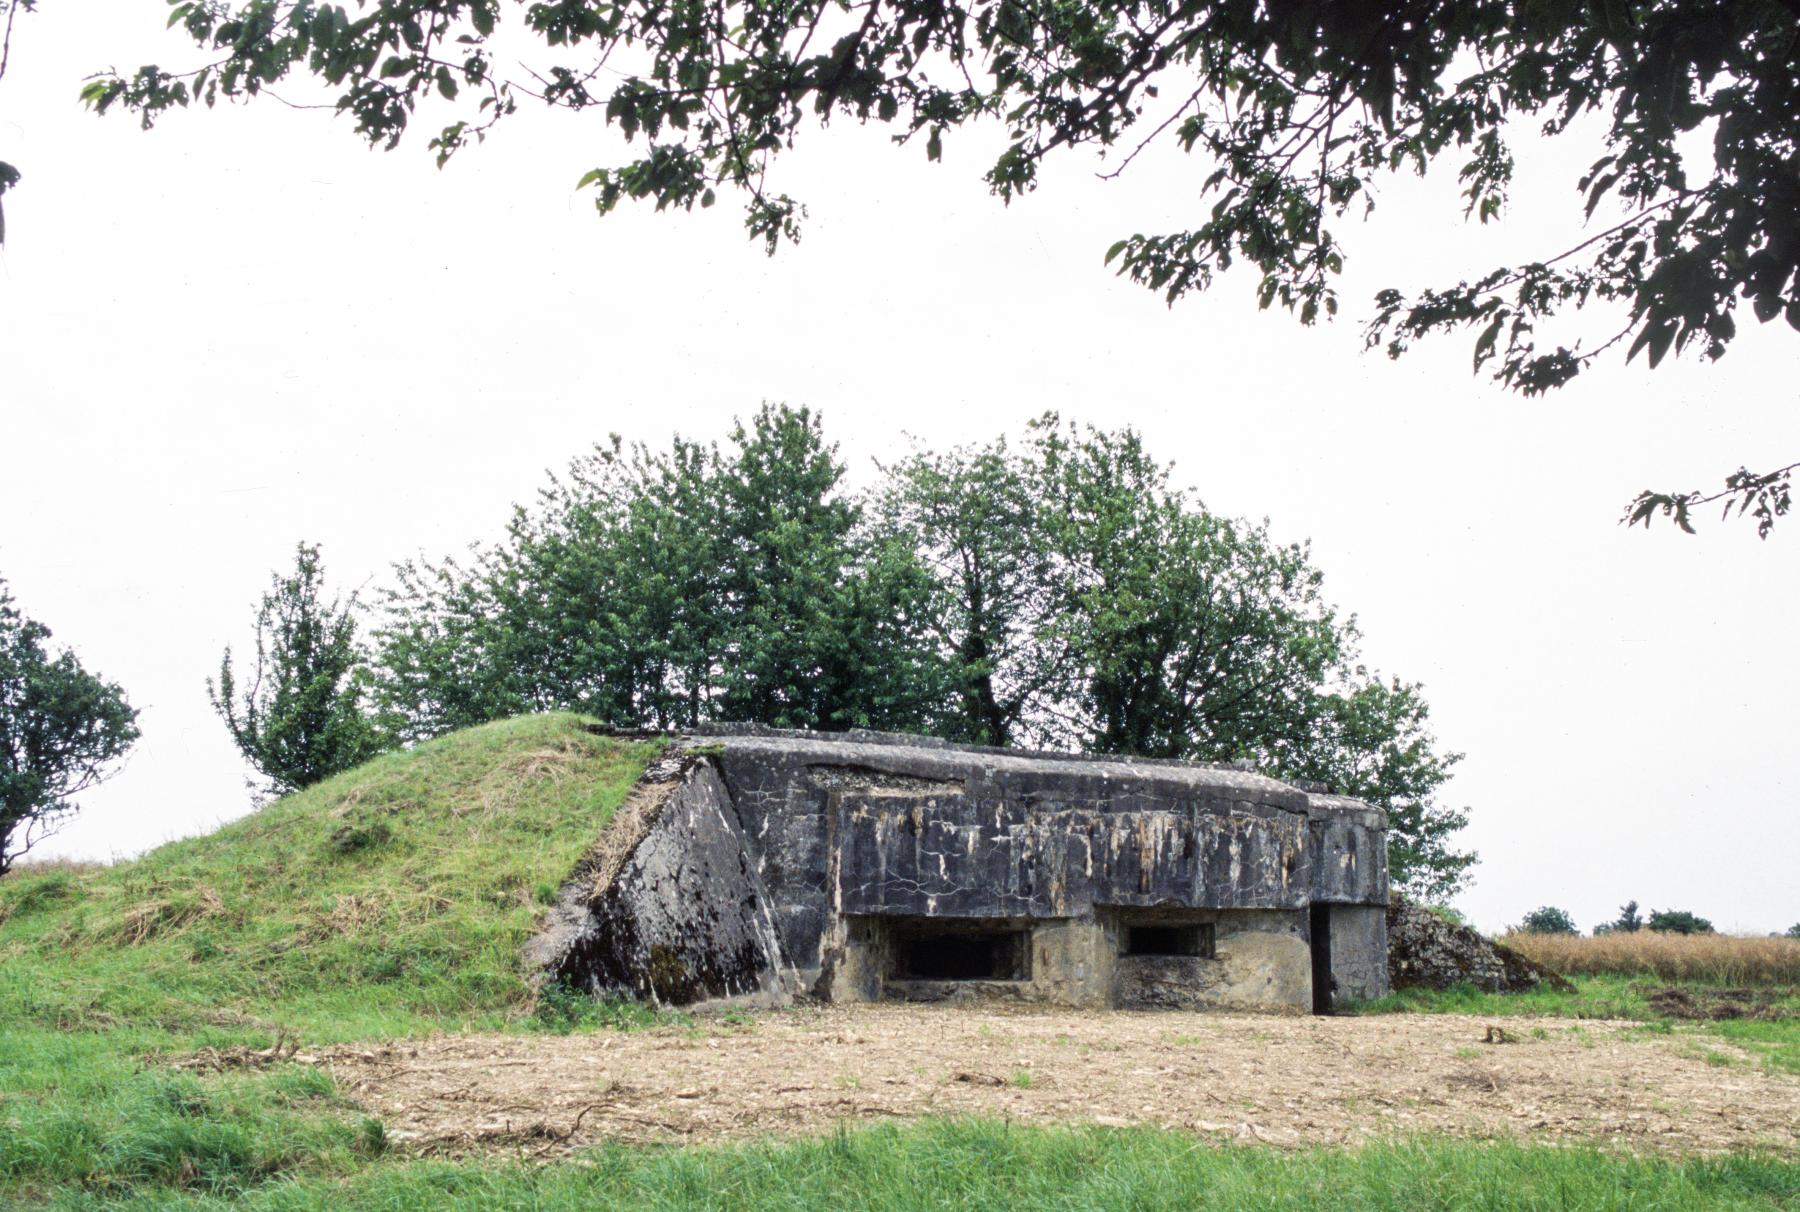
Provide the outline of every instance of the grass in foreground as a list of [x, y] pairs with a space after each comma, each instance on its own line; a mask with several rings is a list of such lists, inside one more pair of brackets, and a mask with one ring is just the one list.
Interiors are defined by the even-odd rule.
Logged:
[[862, 1129], [819, 1140], [686, 1149], [601, 1149], [567, 1162], [534, 1167], [501, 1163], [378, 1162], [343, 1180], [308, 1177], [278, 1181], [245, 1192], [215, 1195], [163, 1188], [108, 1202], [92, 1192], [65, 1191], [50, 1196], [44, 1206], [61, 1211], [105, 1207], [150, 1212], [387, 1212], [426, 1208], [448, 1212], [651, 1212], [662, 1209], [918, 1212], [922, 1210], [1179, 1210], [1397, 1212], [1436, 1210], [1611, 1212], [1745, 1212], [1794, 1208], [1800, 1201], [1800, 1164], [1769, 1158], [1659, 1159], [1609, 1155], [1591, 1149], [1425, 1140], [1347, 1150], [1286, 1151], [1201, 1144], [1187, 1134], [1150, 1129], [1021, 1128], [991, 1121], [960, 1120]]

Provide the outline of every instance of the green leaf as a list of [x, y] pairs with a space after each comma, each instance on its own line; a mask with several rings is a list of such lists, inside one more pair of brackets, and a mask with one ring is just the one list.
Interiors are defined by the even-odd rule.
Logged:
[[1493, 354], [1499, 332], [1505, 319], [1505, 313], [1500, 313], [1495, 315], [1476, 342], [1473, 360], [1473, 369], [1478, 372], [1485, 361], [1489, 359]]

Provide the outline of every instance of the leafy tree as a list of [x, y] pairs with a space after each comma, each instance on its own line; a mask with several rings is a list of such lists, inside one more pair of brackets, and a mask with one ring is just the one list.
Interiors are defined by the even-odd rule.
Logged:
[[1020, 448], [1002, 441], [941, 456], [917, 454], [889, 469], [880, 514], [916, 542], [938, 581], [932, 633], [961, 690], [945, 731], [959, 738], [1079, 746], [1092, 751], [1256, 764], [1278, 775], [1313, 780], [1381, 806], [1390, 816], [1393, 878], [1419, 896], [1445, 898], [1462, 884], [1476, 857], [1451, 848], [1466, 815], [1433, 802], [1460, 755], [1437, 753], [1420, 687], [1373, 677], [1352, 662], [1357, 630], [1323, 601], [1320, 576], [1304, 546], [1273, 543], [1266, 527], [1217, 518], [1170, 484], [1168, 468], [1150, 458], [1136, 433], [1065, 425], [1048, 415], [1033, 424]]
[[1436, 796], [1464, 755], [1439, 751], [1429, 724], [1429, 710], [1420, 684], [1374, 677], [1359, 666], [1340, 675], [1339, 688], [1317, 695], [1313, 734], [1296, 751], [1278, 760], [1278, 773], [1322, 783], [1337, 792], [1382, 807], [1388, 818], [1390, 875], [1395, 884], [1420, 900], [1445, 900], [1465, 886], [1479, 856], [1454, 848], [1455, 835], [1468, 824], [1468, 812], [1437, 802]]
[[[1009, 138], [985, 179], [1003, 201], [1037, 188], [1041, 164], [1060, 150], [1087, 147], [1116, 158], [1115, 177], [1151, 144], [1167, 143], [1197, 158], [1193, 222], [1177, 230], [1127, 235], [1106, 252], [1121, 273], [1175, 301], [1241, 260], [1254, 268], [1259, 306], [1281, 305], [1307, 324], [1336, 312], [1345, 218], [1370, 211], [1385, 177], [1448, 159], [1460, 167], [1463, 214], [1486, 224], [1504, 214], [1516, 138], [1596, 139], [1572, 200], [1601, 227], [1578, 242], [1411, 296], [1391, 288], [1378, 293], [1366, 339], [1396, 357], [1426, 335], [1458, 329], [1472, 333], [1475, 368], [1528, 395], [1565, 384], [1610, 350], [1657, 365], [1671, 350], [1721, 358], [1735, 336], [1738, 307], [1800, 329], [1800, 199], [1795, 183], [1793, 131], [1800, 128], [1800, 10], [1798, 0], [1634, 0], [1608, 3], [1432, 0], [1354, 6], [1309, 0], [1050, 4], [1008, 0], [586, 5], [545, 0], [524, 7], [525, 34], [499, 56], [492, 41], [503, 10], [494, 0], [379, 0], [363, 12], [295, 0], [181, 1], [171, 16], [207, 54], [199, 69], [97, 76], [82, 94], [95, 109], [130, 108], [148, 125], [170, 108], [257, 95], [297, 73], [315, 76], [370, 143], [395, 147], [422, 105], [449, 118], [429, 142], [440, 164], [514, 115], [522, 98], [603, 116], [638, 152], [580, 178], [603, 214], [629, 199], [691, 210], [731, 187], [747, 198], [746, 230], [769, 249], [798, 237], [803, 206], [770, 185], [773, 164], [815, 120], [880, 121], [937, 160], [945, 133], [975, 122], [1004, 122]], [[1626, 517], [1646, 523], [1663, 511], [1682, 523], [1697, 494], [1644, 493]], [[1785, 470], [1727, 482], [1727, 502], [1752, 498]], [[1594, 304], [1612, 314], [1595, 327], [1568, 324], [1565, 313]], [[533, 39], [542, 45], [515, 79], [501, 73]]]
[[1149, 459], [1136, 432], [1039, 425], [1035, 452], [1047, 497], [1044, 522], [1057, 557], [1058, 591], [1064, 599], [1063, 624], [1078, 668], [1075, 691], [1064, 713], [1085, 746], [1096, 751], [1223, 761], [1252, 758], [1309, 734], [1315, 690], [1346, 655], [1352, 634], [1318, 593], [1322, 579], [1301, 545], [1275, 545], [1266, 530], [1210, 514], [1170, 486], [1167, 468]]
[[[4, 79], [10, 61], [15, 22], [20, 13], [32, 11], [35, 7], [35, 0], [0, 0], [0, 6], [4, 11], [0, 26], [0, 80]], [[21, 174], [16, 167], [4, 161], [0, 161], [0, 199], [21, 180]], [[4, 206], [0, 202], [0, 246], [4, 246], [5, 238]]]
[[1325, 601], [1305, 547], [1274, 543], [1267, 529], [1213, 516], [1176, 488], [1131, 430], [1112, 432], [1041, 418], [1017, 446], [1003, 440], [942, 455], [916, 452], [888, 467], [867, 504], [842, 490], [843, 469], [811, 412], [766, 406], [717, 448], [678, 438], [665, 453], [613, 442], [575, 464], [514, 518], [503, 541], [461, 563], [402, 564], [379, 635], [380, 699], [408, 739], [515, 711], [565, 706], [622, 726], [681, 727], [719, 718], [809, 728], [888, 727], [986, 743], [1078, 746], [1091, 751], [1253, 763], [1275, 774], [1321, 781], [1389, 812], [1394, 879], [1420, 895], [1448, 896], [1476, 859], [1451, 846], [1467, 815], [1434, 802], [1460, 755], [1438, 753], [1419, 686], [1378, 678], [1353, 663], [1357, 631]]
[[1638, 902], [1631, 900], [1621, 907], [1619, 917], [1611, 922], [1605, 923], [1595, 927], [1594, 934], [1598, 936], [1617, 932], [1622, 933], [1633, 933], [1643, 928], [1643, 920], [1639, 910]]
[[17, 859], [50, 834], [79, 808], [72, 798], [102, 781], [138, 738], [137, 715], [120, 687], [86, 671], [69, 650], [52, 657], [43, 645], [53, 635], [47, 627], [19, 612], [4, 580], [0, 578], [0, 875], [4, 875]]
[[273, 574], [255, 615], [255, 660], [249, 686], [240, 686], [231, 647], [225, 648], [216, 681], [207, 679], [208, 697], [246, 760], [266, 778], [268, 790], [279, 795], [305, 787], [369, 759], [385, 747], [383, 735], [363, 710], [365, 679], [356, 634], [356, 598], [324, 600], [324, 571], [317, 545], [297, 544], [293, 572]]
[[1000, 439], [986, 446], [960, 448], [942, 455], [918, 451], [889, 467], [876, 499], [877, 529], [886, 539], [913, 551], [930, 573], [930, 598], [922, 620], [950, 670], [955, 702], [939, 728], [950, 739], [1003, 746], [1040, 740], [1054, 703], [1064, 691], [1069, 662], [1066, 644], [1058, 642], [1054, 561], [1040, 519], [1041, 502], [1031, 467]]
[[1552, 906], [1544, 906], [1527, 913], [1519, 928], [1521, 933], [1553, 935], [1578, 935], [1579, 931], [1571, 915], [1563, 909]]
[[1800, 923], [1796, 923], [1785, 932], [1785, 937], [1797, 939], [1800, 939]]
[[1706, 934], [1715, 932], [1711, 922], [1688, 911], [1674, 910], [1652, 910], [1647, 921], [1647, 929], [1657, 932], [1688, 934]]
[[1642, 928], [1643, 922], [1638, 903], [1634, 900], [1630, 900], [1621, 908], [1619, 916], [1612, 925], [1615, 930], [1621, 932], [1635, 932]]
[[928, 585], [907, 550], [888, 545], [860, 567], [855, 548], [862, 506], [837, 490], [845, 471], [834, 448], [824, 443], [818, 419], [808, 411], [764, 406], [748, 426], [738, 422], [730, 438], [736, 452], [716, 468], [719, 552], [719, 600], [728, 633], [719, 673], [720, 711], [726, 717], [779, 725], [835, 728], [925, 721], [937, 688], [929, 684], [914, 691], [904, 669], [920, 665], [905, 619], [923, 600]]
[[917, 638], [930, 582], [910, 549], [861, 534], [861, 505], [840, 491], [843, 468], [810, 412], [768, 406], [732, 432], [728, 452], [677, 437], [666, 454], [611, 441], [552, 482], [533, 509], [516, 511], [504, 541], [465, 564], [403, 564], [380, 634], [381, 698], [405, 735], [417, 736], [514, 711], [560, 707], [579, 710], [621, 726], [681, 727], [719, 717], [785, 726], [931, 728], [946, 686], [930, 647]]

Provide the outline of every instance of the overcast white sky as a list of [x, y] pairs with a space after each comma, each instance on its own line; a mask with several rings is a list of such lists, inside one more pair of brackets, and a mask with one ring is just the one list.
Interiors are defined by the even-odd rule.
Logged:
[[490, 538], [551, 469], [612, 431], [662, 444], [673, 430], [708, 438], [767, 398], [818, 408], [859, 480], [911, 433], [938, 448], [1014, 430], [1045, 408], [1104, 425], [1133, 424], [1215, 511], [1269, 519], [1280, 538], [1311, 538], [1332, 599], [1361, 619], [1369, 664], [1426, 685], [1441, 743], [1468, 755], [1447, 796], [1474, 812], [1465, 840], [1484, 856], [1462, 906], [1488, 928], [1554, 902], [1590, 928], [1626, 900], [1697, 910], [1729, 929], [1779, 930], [1800, 919], [1800, 783], [1791, 711], [1800, 647], [1793, 620], [1800, 519], [1760, 544], [1748, 525], [1708, 525], [1699, 538], [1619, 528], [1620, 506], [1640, 488], [1710, 486], [1728, 470], [1800, 458], [1795, 336], [1751, 321], [1724, 362], [1605, 368], [1548, 400], [1524, 400], [1470, 377], [1467, 340], [1438, 341], [1397, 363], [1361, 351], [1360, 321], [1376, 288], [1438, 283], [1562, 247], [1579, 228], [1572, 183], [1587, 150], [1521, 147], [1525, 178], [1499, 231], [1462, 224], [1452, 175], [1389, 186], [1374, 224], [1352, 230], [1343, 321], [1312, 330], [1254, 308], [1247, 274], [1174, 309], [1101, 268], [1112, 239], [1192, 222], [1198, 173], [1179, 156], [1147, 157], [1121, 182], [1099, 183], [1089, 162], [1053, 164], [1041, 193], [1006, 210], [979, 183], [992, 137], [950, 139], [942, 165], [855, 127], [804, 140], [777, 182], [812, 208], [803, 244], [769, 260], [743, 239], [734, 202], [691, 216], [634, 211], [598, 220], [574, 180], [620, 150], [597, 120], [525, 115], [440, 174], [418, 140], [389, 155], [368, 151], [331, 115], [263, 105], [174, 116], [146, 135], [128, 115], [95, 119], [74, 102], [82, 75], [102, 67], [186, 61], [159, 4], [52, 3], [21, 19], [0, 97], [0, 155], [26, 174], [5, 201], [8, 244], [0, 256], [0, 570], [22, 606], [141, 706], [143, 737], [128, 764], [51, 846], [60, 855], [125, 856], [247, 811], [243, 769], [202, 686], [226, 641], [243, 641], [254, 599], [300, 538], [319, 541], [338, 586], [382, 581], [392, 560]]

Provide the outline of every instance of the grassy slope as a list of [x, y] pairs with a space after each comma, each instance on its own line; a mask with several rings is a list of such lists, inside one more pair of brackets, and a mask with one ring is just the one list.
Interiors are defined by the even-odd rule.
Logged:
[[532, 922], [641, 771], [654, 746], [591, 736], [572, 715], [547, 715], [489, 724], [383, 758], [276, 803], [206, 836], [173, 843], [119, 867], [23, 874], [0, 883], [0, 1000], [9, 1020], [72, 1030], [157, 1027], [172, 1032], [248, 1025], [294, 1029], [313, 1041], [425, 1030], [465, 1021], [493, 1022], [518, 1006], [527, 994], [516, 956]]
[[546, 901], [629, 789], [658, 746], [594, 737], [571, 715], [551, 715], [496, 722], [389, 756], [273, 804], [208, 836], [176, 842], [117, 868], [23, 872], [0, 882], [0, 1195], [63, 1182], [106, 1189], [150, 1180], [229, 1188], [301, 1164], [335, 1170], [381, 1148], [380, 1127], [359, 1120], [321, 1076], [297, 1066], [203, 1078], [142, 1062], [144, 1055], [244, 1044], [266, 1046], [282, 1033], [311, 1044], [518, 1023], [528, 998], [517, 952]]

